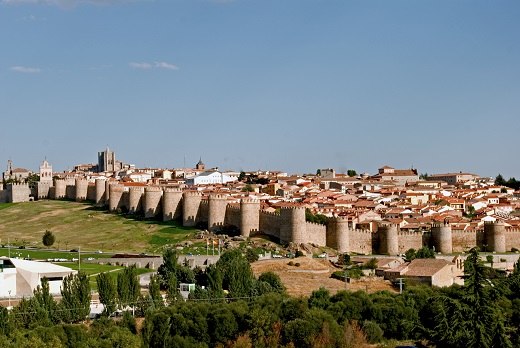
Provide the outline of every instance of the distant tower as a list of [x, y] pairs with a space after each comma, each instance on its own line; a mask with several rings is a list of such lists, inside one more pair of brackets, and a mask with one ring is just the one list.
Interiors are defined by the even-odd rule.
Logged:
[[200, 157], [198, 164], [197, 162], [196, 169], [199, 170], [203, 170], [205, 169], [205, 165], [202, 161]]
[[115, 152], [109, 150], [108, 145], [106, 149], [106, 150], [102, 152], [98, 152], [98, 172], [113, 171], [115, 170], [116, 159], [115, 158]]
[[12, 174], [12, 162], [9, 158], [8, 163], [7, 169], [4, 173], [3, 171], [3, 179], [6, 180], [11, 178]]
[[43, 182], [52, 183], [53, 179], [52, 178], [52, 167], [49, 163], [45, 157], [45, 159], [40, 167], [40, 182]]

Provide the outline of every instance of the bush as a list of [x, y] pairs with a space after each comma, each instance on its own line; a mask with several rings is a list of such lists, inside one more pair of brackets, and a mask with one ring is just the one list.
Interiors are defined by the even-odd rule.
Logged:
[[511, 247], [511, 252], [518, 252], [518, 249], [514, 247], [512, 249]]
[[366, 320], [362, 323], [361, 327], [366, 336], [367, 341], [372, 344], [381, 342], [383, 338], [384, 332], [376, 322]]
[[504, 258], [500, 258], [500, 262], [505, 262], [508, 261]]
[[331, 274], [331, 278], [340, 280], [344, 281], [345, 279], [345, 272], [343, 271], [336, 271]]
[[487, 255], [486, 258], [486, 262], [489, 263], [493, 263], [493, 255]]
[[295, 263], [295, 266], [298, 267], [300, 266], [300, 263]]
[[287, 264], [290, 266], [294, 266], [294, 262], [292, 261], [291, 261]]
[[301, 257], [305, 256], [303, 252], [299, 250], [297, 250], [295, 254], [295, 257]]

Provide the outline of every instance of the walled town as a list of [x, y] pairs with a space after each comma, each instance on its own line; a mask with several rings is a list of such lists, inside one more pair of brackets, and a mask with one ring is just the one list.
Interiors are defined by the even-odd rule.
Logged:
[[[52, 249], [52, 231], [45, 231], [42, 242], [46, 249], [19, 247], [15, 249], [63, 255], [78, 251], [78, 259], [34, 259], [11, 255], [11, 242], [0, 259], [0, 339], [2, 346], [52, 346], [63, 341], [73, 348], [86, 341], [112, 346], [147, 347], [181, 346], [186, 347], [464, 347], [481, 330], [497, 344], [478, 344], [474, 347], [511, 347], [519, 345], [518, 316], [520, 226], [518, 182], [468, 173], [419, 174], [417, 169], [396, 169], [385, 165], [374, 174], [359, 174], [353, 169], [341, 174], [330, 168], [319, 168], [316, 173], [297, 175], [269, 171], [235, 172], [206, 167], [201, 158], [193, 169], [141, 168], [116, 160], [115, 153], [107, 149], [98, 153], [98, 163], [77, 165], [73, 171], [55, 172], [46, 158], [37, 172], [15, 167], [9, 159], [0, 192], [0, 203], [9, 208], [32, 207], [33, 201], [74, 206], [125, 221], [118, 213], [147, 226], [160, 224], [218, 238], [218, 254], [209, 253], [209, 240], [206, 244], [206, 256], [180, 252], [171, 245], [164, 245], [163, 256], [123, 253], [96, 258], [104, 252], [96, 250], [94, 258], [81, 259], [80, 250]], [[275, 242], [277, 253], [252, 251], [255, 240]], [[242, 242], [220, 254], [220, 242], [231, 239]], [[483, 317], [490, 318], [483, 330], [472, 325]], [[482, 289], [477, 300], [472, 299], [474, 284]], [[496, 286], [500, 300], [491, 301]], [[485, 305], [485, 316], [477, 310]], [[281, 257], [281, 246], [288, 248]], [[90, 288], [95, 278], [97, 289]], [[459, 312], [467, 317], [459, 321]]]
[[[111, 212], [142, 212], [146, 218], [160, 217], [164, 221], [182, 219], [183, 226], [206, 226], [212, 233], [231, 228], [239, 230], [241, 235], [247, 237], [260, 233], [272, 236], [282, 243], [309, 243], [349, 253], [399, 255], [411, 248], [417, 249], [428, 246], [441, 253], [463, 252], [477, 245], [482, 251], [504, 252], [520, 248], [519, 190], [505, 186], [497, 186], [494, 178], [463, 172], [435, 174], [419, 174], [417, 169], [397, 169], [384, 165], [374, 174], [359, 174], [352, 170], [343, 175], [330, 168], [318, 169], [316, 174], [296, 175], [273, 171], [237, 172], [206, 168], [201, 159], [193, 169], [171, 169], [139, 168], [116, 160], [115, 153], [108, 149], [98, 153], [98, 163], [77, 165], [73, 171], [53, 172], [51, 164], [45, 159], [37, 174], [22, 168], [13, 168], [11, 160], [3, 174], [5, 190], [0, 191], [0, 202], [22, 202], [31, 200], [68, 198], [78, 201], [90, 200], [99, 205], [107, 205]], [[38, 174], [39, 180], [31, 184], [26, 178]], [[309, 220], [308, 214], [322, 219]]]

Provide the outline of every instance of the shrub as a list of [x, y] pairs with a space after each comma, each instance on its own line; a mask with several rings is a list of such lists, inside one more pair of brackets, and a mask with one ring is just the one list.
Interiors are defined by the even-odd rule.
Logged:
[[294, 262], [292, 261], [291, 261], [287, 264], [290, 266], [294, 266]]
[[508, 261], [504, 258], [500, 258], [500, 262], [505, 262]]
[[366, 320], [362, 323], [361, 327], [366, 336], [367, 341], [372, 344], [377, 343], [379, 343], [383, 338], [383, 336], [384, 332], [376, 322]]
[[489, 263], [493, 263], [493, 255], [487, 255], [486, 258], [486, 262]]
[[297, 267], [300, 267], [300, 263], [295, 263], [296, 268]]
[[295, 257], [301, 257], [305, 256], [303, 252], [299, 250], [297, 250], [295, 254]]
[[514, 247], [512, 249], [511, 247], [511, 252], [518, 252], [518, 249]]

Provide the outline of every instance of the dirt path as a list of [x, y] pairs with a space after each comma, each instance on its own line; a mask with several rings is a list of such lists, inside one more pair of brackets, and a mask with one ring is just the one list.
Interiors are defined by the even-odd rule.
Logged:
[[[370, 280], [346, 284], [342, 281], [329, 277], [333, 272], [339, 270], [328, 261], [323, 259], [314, 259], [302, 257], [295, 259], [274, 259], [259, 261], [252, 264], [252, 268], [256, 278], [263, 272], [271, 271], [279, 275], [286, 288], [288, 293], [292, 296], [303, 296], [307, 297], [311, 295], [312, 291], [317, 290], [321, 287], [326, 288], [332, 294], [347, 288], [352, 291], [362, 290], [370, 293], [382, 290], [387, 290], [395, 292], [395, 290], [388, 281], [385, 281], [380, 278], [374, 278]], [[294, 264], [299, 263], [300, 267], [287, 265], [291, 260]]]

